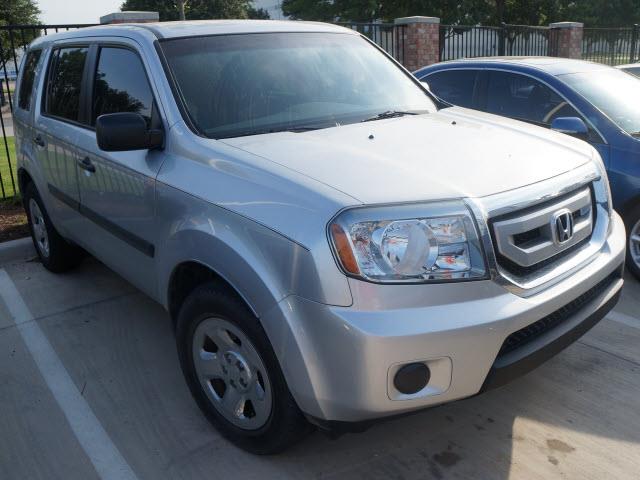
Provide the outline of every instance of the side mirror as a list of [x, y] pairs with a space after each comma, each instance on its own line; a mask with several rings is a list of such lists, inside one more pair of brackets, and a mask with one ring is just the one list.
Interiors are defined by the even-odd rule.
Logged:
[[162, 148], [164, 137], [162, 130], [149, 129], [145, 119], [140, 114], [127, 112], [120, 113], [105, 114], [98, 117], [96, 121], [96, 135], [99, 148], [105, 151], [125, 151]]
[[588, 129], [583, 120], [577, 117], [558, 117], [552, 121], [550, 128], [555, 131], [576, 137], [582, 140], [586, 140], [588, 137]]

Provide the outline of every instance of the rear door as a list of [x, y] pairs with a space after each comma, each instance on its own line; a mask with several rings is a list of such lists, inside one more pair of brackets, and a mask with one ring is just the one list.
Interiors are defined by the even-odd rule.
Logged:
[[43, 175], [45, 185], [40, 185], [42, 198], [50, 198], [47, 208], [57, 227], [64, 234], [74, 237], [80, 232], [78, 206], [79, 194], [76, 163], [78, 158], [75, 145], [84, 120], [82, 86], [86, 72], [89, 45], [81, 43], [54, 45], [49, 56], [46, 76], [43, 87], [43, 100], [35, 112], [34, 121], [33, 142], [40, 171]]
[[470, 69], [453, 69], [437, 71], [419, 80], [427, 85], [430, 91], [440, 98], [453, 105], [469, 108], [477, 108], [477, 101], [480, 84], [479, 80], [480, 78], [478, 70]]
[[93, 45], [91, 53], [92, 65], [87, 80], [89, 85], [88, 126], [81, 131], [76, 140], [79, 152], [79, 182], [81, 210], [85, 218], [85, 230], [83, 238], [86, 247], [112, 268], [120, 273], [145, 292], [155, 296], [156, 277], [154, 260], [156, 239], [155, 197], [155, 182], [163, 157], [162, 152], [145, 150], [118, 152], [108, 152], [100, 150], [97, 144], [95, 126], [97, 117], [104, 114], [123, 112], [133, 112], [141, 114], [152, 128], [163, 128], [143, 58], [139, 53], [134, 42], [120, 41], [99, 41]]

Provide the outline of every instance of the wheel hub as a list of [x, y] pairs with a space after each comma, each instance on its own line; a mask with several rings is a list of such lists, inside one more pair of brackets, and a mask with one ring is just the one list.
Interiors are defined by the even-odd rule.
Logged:
[[222, 371], [230, 385], [239, 392], [246, 392], [253, 381], [253, 376], [250, 368], [247, 362], [239, 352], [229, 350], [223, 354], [223, 361], [221, 367]]

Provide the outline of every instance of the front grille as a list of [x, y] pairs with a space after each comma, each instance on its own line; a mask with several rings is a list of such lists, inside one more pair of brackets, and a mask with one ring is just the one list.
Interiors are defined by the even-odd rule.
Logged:
[[[596, 218], [592, 191], [590, 186], [584, 186], [564, 195], [516, 212], [490, 219], [490, 226], [496, 259], [501, 268], [512, 275], [522, 277], [532, 274], [572, 254], [590, 241]], [[559, 242], [553, 227], [554, 216], [562, 211], [570, 211], [575, 229], [569, 241]]]
[[621, 270], [616, 270], [611, 274], [592, 288], [575, 299], [571, 302], [547, 316], [513, 333], [507, 337], [498, 353], [498, 358], [511, 352], [523, 346], [556, 327], [574, 315], [586, 305], [601, 294], [615, 281], [621, 277]]

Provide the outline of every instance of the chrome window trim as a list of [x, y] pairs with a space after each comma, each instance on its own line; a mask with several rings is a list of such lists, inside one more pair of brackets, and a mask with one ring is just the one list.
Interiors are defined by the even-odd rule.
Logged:
[[[526, 76], [540, 82], [549, 88], [561, 98], [565, 101], [580, 114], [589, 127], [593, 129], [598, 135], [604, 145], [608, 145], [608, 142], [605, 137], [601, 132], [581, 110], [572, 102], [568, 99], [560, 92], [546, 81], [529, 73], [511, 70], [513, 69], [495, 67], [490, 67], [485, 68], [471, 67], [449, 68], [444, 68], [430, 73], [418, 79], [421, 81], [431, 75], [442, 71], [461, 70], [495, 71], [498, 71]], [[492, 113], [481, 110], [477, 110], [486, 113]], [[523, 119], [517, 119], [515, 120], [527, 121]], [[541, 73], [547, 73], [541, 70], [540, 69]], [[508, 119], [513, 117], [504, 117]], [[532, 69], [536, 67], [528, 67]]]
[[[487, 264], [492, 280], [519, 297], [530, 297], [560, 282], [592, 262], [604, 245], [610, 228], [610, 217], [611, 207], [609, 203], [605, 177], [601, 175], [595, 163], [589, 162], [575, 169], [547, 180], [514, 190], [504, 192], [485, 197], [466, 199], [467, 204], [476, 217], [486, 257]], [[590, 241], [572, 254], [529, 275], [522, 277], [518, 277], [504, 270], [497, 262], [489, 226], [489, 220], [494, 217], [537, 205], [585, 186], [592, 184], [595, 196], [595, 221]]]

